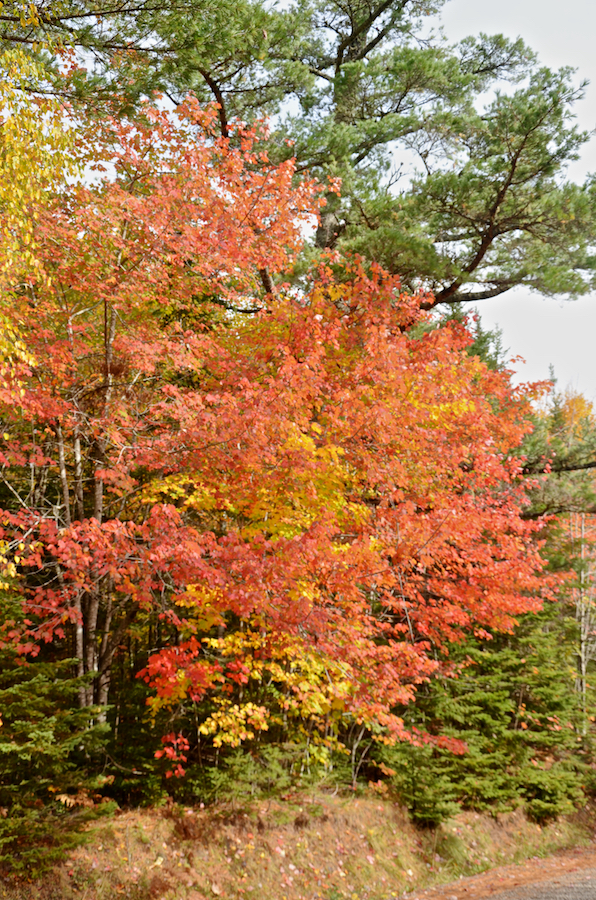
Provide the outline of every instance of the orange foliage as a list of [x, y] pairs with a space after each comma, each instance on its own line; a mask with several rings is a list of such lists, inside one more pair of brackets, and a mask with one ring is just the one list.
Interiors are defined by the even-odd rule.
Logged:
[[[24, 618], [8, 624], [4, 637], [28, 651], [74, 627], [105, 630], [104, 674], [129, 626], [145, 610], [155, 610], [178, 630], [178, 642], [152, 655], [143, 674], [163, 703], [227, 692], [279, 658], [280, 646], [304, 661], [304, 684], [291, 686], [299, 701], [379, 724], [391, 738], [404, 732], [392, 708], [405, 703], [437, 666], [434, 650], [468, 632], [511, 628], [519, 614], [538, 608], [547, 586], [535, 538], [536, 525], [520, 518], [526, 499], [515, 452], [529, 427], [529, 394], [466, 353], [470, 333], [455, 323], [417, 333], [421, 298], [404, 295], [397, 278], [335, 259], [314, 274], [302, 291], [286, 288], [261, 300], [260, 272], [286, 272], [301, 243], [301, 220], [317, 214], [317, 188], [308, 180], [294, 187], [292, 163], [271, 167], [251, 132], [239, 133], [239, 149], [213, 135], [213, 111], [199, 111], [191, 100], [176, 117], [148, 110], [146, 125], [98, 125], [92, 139], [96, 159], [115, 161], [117, 177], [93, 187], [73, 187], [40, 214], [37, 238], [47, 274], [44, 284], [26, 278], [13, 314], [28, 321], [23, 337], [37, 364], [17, 362], [10, 377], [4, 372], [4, 435], [0, 456], [19, 502], [2, 512], [2, 535], [18, 573]], [[214, 652], [215, 634], [239, 626], [247, 638], [226, 653]], [[259, 707], [239, 713], [243, 729], [267, 727]], [[309, 678], [338, 689], [309, 691]], [[53, 493], [36, 489], [42, 478], [53, 479]], [[22, 383], [21, 410], [10, 404]], [[24, 474], [33, 472], [33, 488], [24, 487]]]

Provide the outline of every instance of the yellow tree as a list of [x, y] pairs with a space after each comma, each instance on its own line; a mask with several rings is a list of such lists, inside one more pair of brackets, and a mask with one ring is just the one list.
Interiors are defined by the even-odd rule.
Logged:
[[41, 73], [35, 63], [19, 50], [11, 50], [0, 56], [0, 223], [2, 230], [2, 239], [0, 247], [0, 272], [11, 281], [16, 271], [25, 276], [37, 268], [32, 237], [37, 207], [45, 194], [60, 185], [68, 174], [74, 174], [72, 151], [73, 141], [65, 122], [67, 110], [57, 101], [37, 96], [35, 90]]

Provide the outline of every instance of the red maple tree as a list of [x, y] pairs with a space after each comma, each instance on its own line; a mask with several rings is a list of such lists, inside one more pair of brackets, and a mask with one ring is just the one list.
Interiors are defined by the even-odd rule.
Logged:
[[[204, 729], [235, 741], [266, 727], [272, 711], [240, 695], [243, 685], [262, 679], [264, 669], [287, 688], [285, 703], [324, 717], [329, 710], [381, 729], [390, 740], [404, 734], [395, 711], [436, 668], [435, 650], [473, 630], [510, 629], [519, 614], [539, 607], [547, 586], [535, 537], [537, 525], [522, 519], [525, 493], [517, 450], [529, 426], [530, 390], [512, 388], [507, 372], [494, 372], [466, 352], [471, 339], [464, 325], [432, 325], [420, 308], [423, 298], [403, 294], [397, 277], [332, 258], [297, 287], [273, 286], [301, 246], [305, 221], [317, 216], [317, 187], [307, 180], [295, 185], [292, 163], [273, 167], [259, 148], [256, 130], [238, 130], [225, 140], [215, 136], [214, 110], [202, 111], [190, 100], [175, 116], [148, 109], [145, 123], [102, 122], [82, 139], [98, 170], [108, 162], [115, 171], [92, 186], [69, 187], [38, 214], [37, 241], [46, 279], [15, 273], [15, 302], [10, 312], [34, 362], [22, 358], [2, 374], [2, 532], [16, 613], [4, 622], [4, 639], [32, 654], [41, 641], [69, 640], [81, 674], [95, 673], [81, 690], [81, 705], [106, 705], [114, 656], [133, 623], [151, 611], [173, 630], [170, 644], [151, 655], [142, 674], [157, 693], [154, 706], [199, 700], [209, 691], [221, 702]], [[174, 733], [170, 758], [185, 744]]]

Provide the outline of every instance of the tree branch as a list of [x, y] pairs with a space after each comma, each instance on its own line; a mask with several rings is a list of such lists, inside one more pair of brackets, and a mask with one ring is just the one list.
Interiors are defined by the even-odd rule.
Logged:
[[225, 138], [229, 138], [229, 127], [224, 98], [221, 90], [218, 84], [208, 71], [202, 67], [198, 67], [198, 70], [208, 85], [216, 99], [219, 106], [219, 114], [221, 135]]

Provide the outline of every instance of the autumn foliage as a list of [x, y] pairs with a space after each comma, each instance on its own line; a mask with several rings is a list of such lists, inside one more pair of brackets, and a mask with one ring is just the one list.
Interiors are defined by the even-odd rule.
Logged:
[[[547, 590], [533, 524], [521, 516], [526, 500], [517, 448], [529, 427], [529, 392], [512, 388], [507, 372], [492, 371], [467, 351], [471, 338], [463, 324], [433, 323], [421, 309], [425, 298], [402, 293], [398, 277], [334, 255], [302, 281], [285, 285], [306, 230], [323, 202], [313, 181], [296, 181], [291, 161], [274, 167], [260, 149], [258, 128], [216, 137], [214, 110], [202, 110], [191, 100], [174, 115], [147, 109], [143, 121], [92, 123], [81, 139], [81, 159], [91, 173], [85, 183], [66, 185], [36, 211], [35, 248], [42, 270], [15, 271], [6, 315], [27, 349], [2, 368], [2, 527], [6, 601], [2, 640], [29, 655], [51, 642], [78, 661], [81, 706], [106, 706], [113, 662], [130, 632], [158, 619], [165, 639], [149, 653], [139, 674], [152, 687], [150, 714], [212, 699], [211, 712], [199, 724], [199, 734], [216, 744], [237, 744], [289, 716], [311, 720], [322, 742], [333, 739], [330, 724], [355, 720], [389, 742], [405, 735], [397, 710], [439, 666], [437, 651], [466, 634], [512, 629], [517, 615], [539, 608]], [[160, 751], [182, 775], [190, 739], [174, 729]]]

